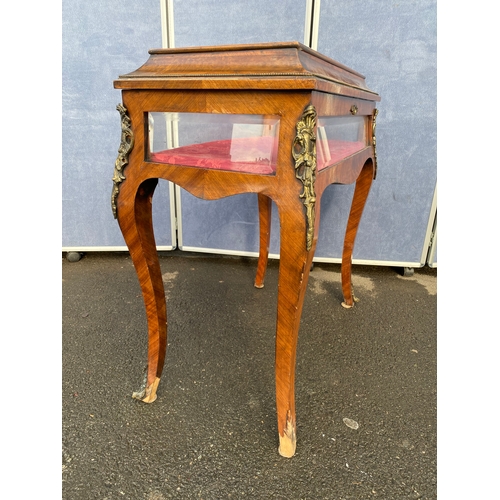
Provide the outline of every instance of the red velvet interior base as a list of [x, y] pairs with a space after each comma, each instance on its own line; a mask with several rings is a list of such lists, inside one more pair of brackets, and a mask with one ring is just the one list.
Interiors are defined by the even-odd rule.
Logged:
[[[213, 169], [225, 170], [261, 174], [273, 174], [276, 169], [276, 158], [272, 162], [271, 155], [275, 146], [276, 138], [269, 136], [215, 141], [185, 146], [151, 154], [151, 160], [156, 162]], [[247, 161], [232, 161], [232, 157], [243, 158]], [[249, 162], [251, 158], [255, 160]]]
[[[150, 160], [154, 162], [203, 168], [259, 174], [273, 174], [276, 170], [276, 138], [263, 136], [250, 138], [216, 141], [179, 147], [174, 149], [151, 153]], [[328, 141], [331, 159], [325, 159], [320, 151], [318, 152], [317, 165], [318, 170], [334, 164], [364, 148], [365, 144], [361, 142], [339, 141]], [[248, 161], [253, 157], [254, 161]], [[241, 159], [245, 161], [234, 161]]]
[[363, 149], [367, 145], [361, 141], [354, 142], [350, 141], [330, 140], [328, 141], [328, 149], [330, 154], [330, 158], [324, 158], [322, 152], [321, 143], [317, 144], [317, 169], [319, 171], [344, 159]]

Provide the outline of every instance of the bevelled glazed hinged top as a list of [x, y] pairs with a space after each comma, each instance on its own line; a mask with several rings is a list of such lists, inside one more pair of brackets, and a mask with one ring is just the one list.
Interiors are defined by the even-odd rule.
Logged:
[[365, 85], [365, 76], [313, 50], [298, 42], [271, 43], [197, 47], [166, 49], [154, 49], [149, 51], [150, 56], [146, 63], [135, 71], [121, 76], [114, 83], [115, 88], [123, 89], [272, 89], [317, 90], [379, 102], [380, 97]]

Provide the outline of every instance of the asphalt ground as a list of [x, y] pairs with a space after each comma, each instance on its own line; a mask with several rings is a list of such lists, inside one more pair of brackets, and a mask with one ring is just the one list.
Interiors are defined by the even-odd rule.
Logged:
[[316, 263], [310, 275], [299, 335], [296, 374], [297, 452], [291, 460], [279, 456], [275, 410], [274, 351], [278, 266], [280, 261], [270, 261], [264, 289], [253, 288], [256, 259], [193, 254], [174, 251], [160, 255], [168, 310], [168, 345], [165, 366], [155, 402], [148, 405], [130, 397], [141, 385], [146, 364], [146, 319], [140, 288], [128, 253], [87, 253], [79, 262], [62, 261], [62, 494], [63, 500], [239, 499], [243, 498], [300, 500], [437, 499], [437, 269], [418, 268], [410, 278], [395, 269], [381, 266], [353, 266], [353, 285], [360, 302], [349, 311], [341, 307], [340, 265]]

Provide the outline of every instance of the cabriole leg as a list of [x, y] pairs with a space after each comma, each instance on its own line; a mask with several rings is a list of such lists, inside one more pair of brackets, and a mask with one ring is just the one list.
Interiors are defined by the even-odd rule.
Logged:
[[264, 280], [268, 262], [269, 246], [270, 240], [272, 205], [272, 200], [267, 196], [260, 193], [258, 195], [259, 223], [259, 231], [260, 237], [259, 250], [259, 254], [255, 284], [255, 288], [264, 288]]
[[295, 401], [294, 388], [297, 341], [301, 315], [308, 278], [315, 247], [316, 237], [310, 251], [306, 250], [306, 230], [302, 203], [297, 199], [298, 207], [284, 209], [280, 209], [281, 241], [281, 248], [279, 270], [277, 323], [276, 334], [276, 388], [277, 414], [279, 438], [279, 454], [285, 457], [291, 457], [295, 454], [296, 440]]
[[352, 258], [356, 235], [373, 179], [373, 163], [370, 158], [364, 165], [356, 181], [354, 193], [346, 230], [343, 249], [341, 269], [341, 274], [342, 288], [344, 299], [342, 306], [346, 308], [351, 308], [358, 299], [354, 296], [352, 286], [351, 276]]
[[118, 200], [117, 218], [136, 270], [142, 292], [146, 310], [148, 327], [148, 361], [147, 372], [144, 384], [138, 391], [133, 393], [133, 397], [147, 403], [151, 403], [156, 400], [156, 391], [160, 380], [166, 353], [167, 324], [166, 309], [166, 303], [161, 271], [157, 254], [153, 230], [152, 215], [152, 198], [158, 179], [149, 179], [140, 185], [135, 195], [126, 196], [127, 190], [124, 184]]

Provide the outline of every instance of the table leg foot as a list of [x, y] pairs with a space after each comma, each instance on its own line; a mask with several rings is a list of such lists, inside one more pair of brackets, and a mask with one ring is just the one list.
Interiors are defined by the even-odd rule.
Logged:
[[296, 446], [296, 440], [295, 423], [291, 417], [291, 412], [288, 412], [287, 417], [287, 422], [284, 431], [283, 435], [279, 435], [279, 446], [278, 451], [280, 455], [286, 458], [291, 458], [295, 454]]
[[145, 403], [153, 403], [157, 398], [156, 392], [161, 378], [157, 377], [148, 387], [146, 381], [138, 392], [133, 392], [132, 398], [137, 399]]
[[341, 304], [343, 308], [349, 309], [353, 307], [354, 305], [354, 303], [356, 303], [360, 301], [360, 299], [354, 295], [354, 291], [352, 290], [352, 286], [351, 284], [352, 298], [353, 303], [351, 304], [349, 304], [345, 301], [344, 300]]

